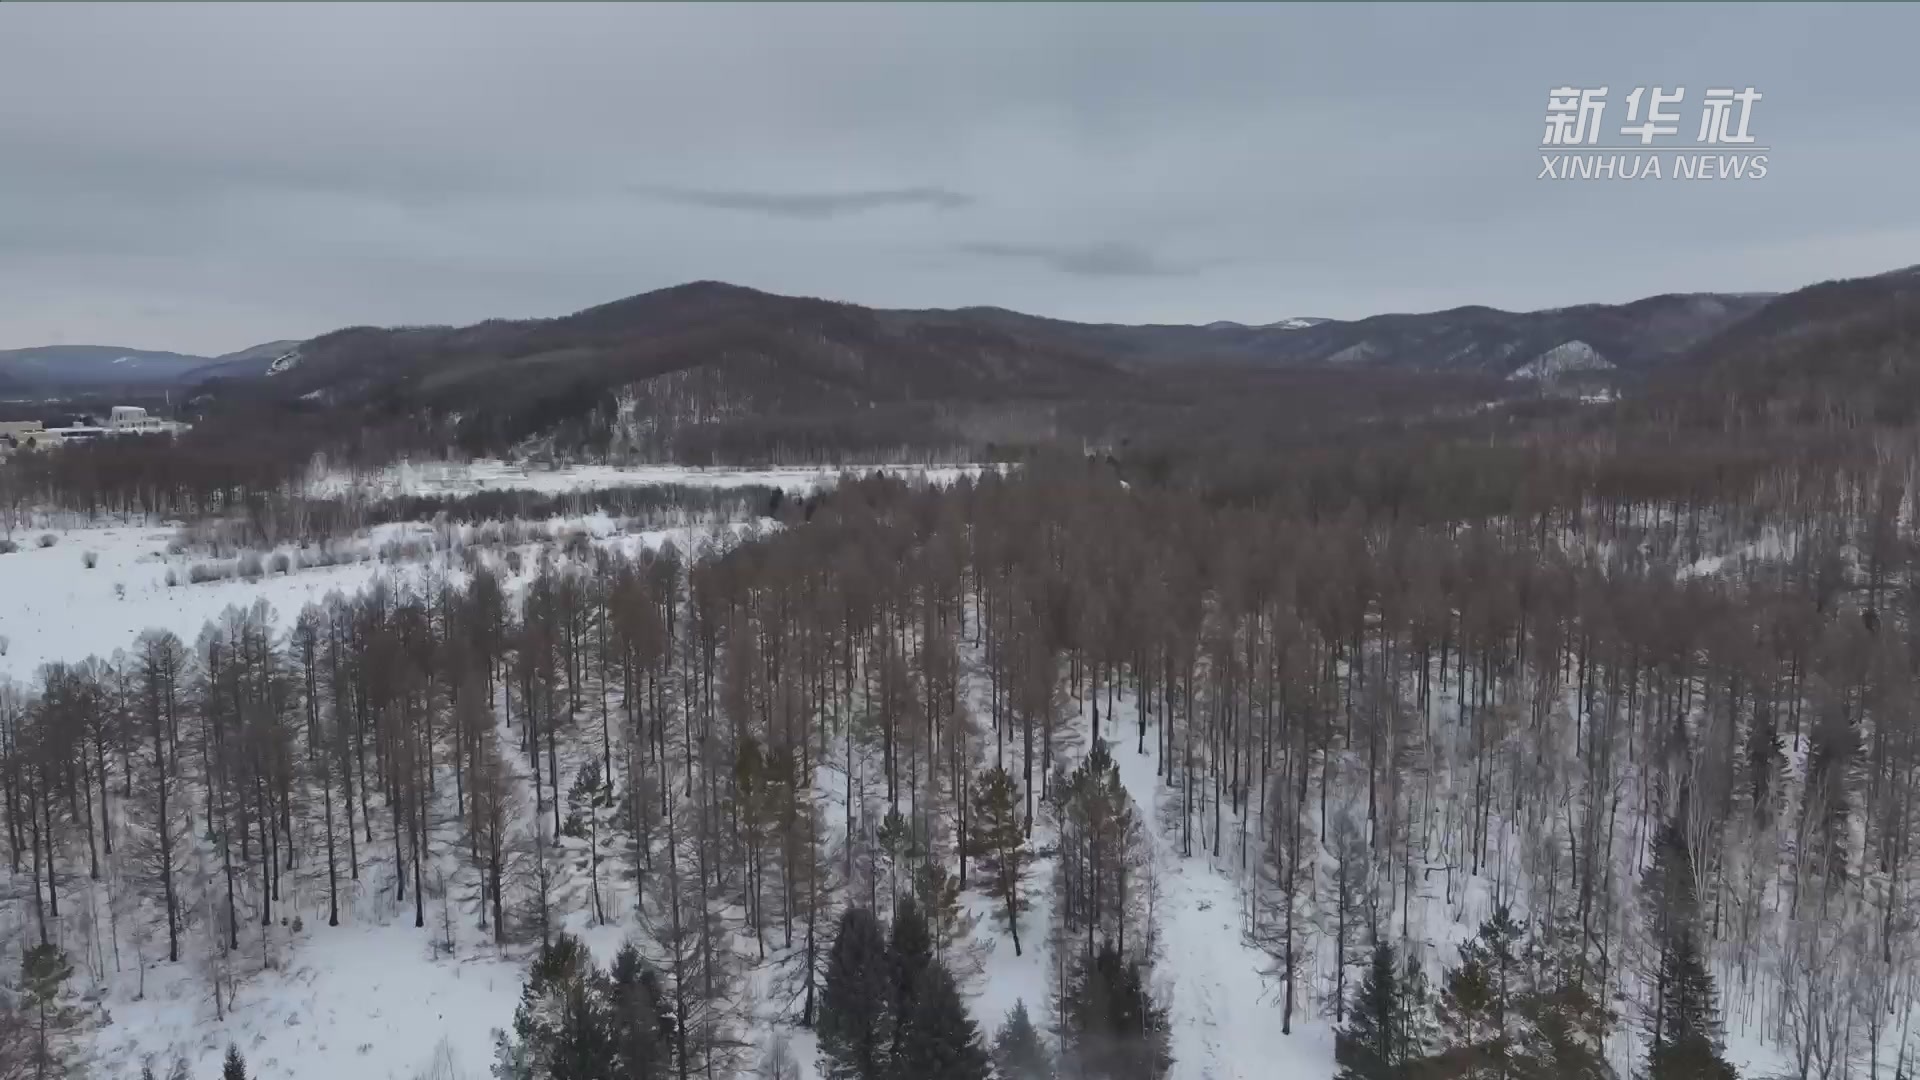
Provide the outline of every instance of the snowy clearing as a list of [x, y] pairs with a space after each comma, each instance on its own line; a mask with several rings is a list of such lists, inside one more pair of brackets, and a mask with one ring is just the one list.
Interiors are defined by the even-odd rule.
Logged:
[[554, 493], [629, 486], [674, 485], [726, 488], [765, 485], [800, 494], [833, 485], [842, 476], [894, 475], [911, 480], [944, 485], [962, 476], [976, 476], [989, 465], [867, 465], [767, 468], [745, 468], [656, 465], [621, 466], [585, 465], [544, 468], [494, 460], [477, 460], [470, 463], [403, 463], [374, 473], [356, 474], [318, 468], [307, 484], [307, 493], [316, 496], [360, 495], [374, 497], [469, 494], [481, 491], [520, 490]]

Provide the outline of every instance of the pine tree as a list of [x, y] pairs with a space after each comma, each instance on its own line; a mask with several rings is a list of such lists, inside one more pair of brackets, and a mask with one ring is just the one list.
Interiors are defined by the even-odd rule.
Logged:
[[864, 908], [850, 907], [843, 913], [828, 960], [817, 1023], [823, 1073], [832, 1080], [878, 1080], [885, 1075], [892, 994], [892, 966], [890, 952], [874, 914]]
[[33, 1028], [30, 1053], [34, 1077], [62, 1075], [66, 1064], [60, 1043], [61, 1035], [75, 1022], [68, 1010], [59, 1006], [59, 997], [73, 969], [64, 952], [57, 945], [41, 944], [27, 949], [22, 956], [20, 988], [31, 1008]]
[[610, 1073], [615, 1053], [610, 1021], [598, 973], [594, 972], [588, 977], [565, 987], [561, 1001], [561, 1012], [548, 1034], [548, 1073], [552, 1080], [599, 1080]]
[[1614, 1014], [1593, 991], [1594, 978], [1578, 948], [1556, 949], [1536, 939], [1527, 949], [1521, 964], [1528, 986], [1515, 995], [1513, 1007], [1519, 1018], [1522, 1041], [1515, 1048], [1513, 1074], [1531, 1080], [1611, 1080], [1614, 1073], [1605, 1056], [1605, 1043], [1614, 1023]]
[[1339, 1066], [1338, 1080], [1401, 1080], [1409, 1074], [1414, 1063], [1426, 1053], [1429, 1038], [1425, 982], [1419, 966], [1410, 960], [1404, 967], [1397, 964], [1393, 947], [1381, 941], [1375, 945], [1369, 967], [1355, 994], [1345, 1028], [1336, 1034], [1336, 1060]]
[[[616, 1030], [609, 999], [612, 990], [604, 974], [595, 967], [584, 945], [576, 938], [562, 932], [535, 959], [514, 1018], [514, 1032], [533, 1080], [599, 1080], [613, 1070], [616, 1053]], [[509, 1046], [506, 1060], [517, 1060]]]
[[627, 1080], [654, 1080], [672, 1075], [675, 1020], [663, 997], [657, 973], [643, 961], [634, 945], [628, 942], [617, 954], [611, 969], [614, 1053], [619, 1075]]
[[1685, 795], [1675, 816], [1659, 826], [1652, 847], [1651, 858], [1641, 880], [1641, 901], [1653, 950], [1653, 976], [1650, 1043], [1657, 1046], [1665, 1040], [1662, 1025], [1666, 1017], [1672, 954], [1679, 940], [1688, 934], [1695, 922], [1698, 908], [1690, 854], [1685, 841]]
[[1649, 1043], [1649, 1073], [1652, 1080], [1729, 1080], [1735, 1073], [1720, 1055], [1720, 1031], [1714, 984], [1699, 945], [1699, 910], [1692, 855], [1687, 842], [1688, 794], [1683, 790], [1676, 813], [1656, 832], [1651, 861], [1642, 878], [1642, 901], [1654, 950], [1654, 995]]
[[995, 1040], [992, 1055], [1000, 1080], [1052, 1080], [1054, 1073], [1051, 1055], [1031, 1021], [1023, 1000], [1017, 1000]]
[[1019, 916], [1024, 907], [1023, 887], [1030, 856], [1023, 820], [1019, 787], [1005, 767], [996, 766], [982, 774], [976, 783], [970, 832], [979, 863], [987, 878], [987, 888], [1001, 905], [1000, 913], [1008, 928], [1017, 957], [1022, 953], [1019, 932]]
[[977, 1027], [967, 1011], [951, 973], [937, 960], [921, 973], [912, 999], [897, 1024], [906, 1037], [895, 1042], [894, 1075], [902, 1080], [988, 1080], [992, 1070]]
[[889, 955], [891, 965], [889, 1010], [893, 1021], [890, 1036], [890, 1054], [895, 1074], [905, 1080], [914, 1074], [900, 1072], [910, 1047], [920, 1036], [912, 1026], [919, 1020], [917, 1001], [935, 964], [929, 928], [916, 903], [909, 897], [902, 902], [894, 919]]
[[230, 1043], [224, 1059], [222, 1071], [222, 1080], [247, 1080], [247, 1074], [244, 1060], [236, 1045]]
[[1508, 1077], [1517, 1050], [1514, 1027], [1515, 998], [1523, 992], [1518, 954], [1523, 930], [1503, 904], [1481, 925], [1475, 938], [1459, 947], [1460, 963], [1447, 972], [1437, 1010], [1440, 1030], [1441, 1058], [1449, 1074], [1472, 1078], [1485, 1076]]
[[1103, 944], [1069, 996], [1065, 1023], [1073, 1073], [1091, 1080], [1151, 1080], [1165, 1075], [1171, 1063], [1166, 1011], [1151, 1001], [1139, 963], [1126, 961], [1112, 942]]
[[1660, 1033], [1649, 1050], [1649, 1080], [1735, 1080], [1737, 1073], [1721, 1056], [1719, 1026], [1713, 981], [1690, 931], [1678, 937], [1665, 959], [1661, 980], [1665, 988], [1660, 1017], [1655, 1027]]
[[963, 975], [956, 962], [964, 960], [962, 946], [970, 936], [979, 918], [962, 905], [964, 883], [937, 860], [927, 860], [913, 874], [914, 894], [927, 921], [935, 953], [959, 978]]
[[977, 1028], [963, 1005], [951, 973], [934, 954], [930, 929], [916, 902], [909, 896], [902, 901], [895, 919], [890, 951], [892, 1020], [888, 1066], [896, 1080], [984, 1080], [990, 1070]]

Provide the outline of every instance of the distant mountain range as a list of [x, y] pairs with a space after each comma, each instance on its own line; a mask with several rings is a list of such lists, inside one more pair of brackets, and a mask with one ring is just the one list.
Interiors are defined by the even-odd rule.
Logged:
[[208, 358], [177, 353], [108, 346], [65, 345], [0, 351], [0, 390], [24, 392], [81, 390], [114, 387], [170, 387], [183, 385], [193, 371], [209, 363]]
[[282, 340], [215, 357], [113, 346], [59, 345], [0, 351], [0, 397], [56, 397], [124, 392], [151, 394], [162, 391], [188, 389], [215, 375], [252, 373], [298, 343]]
[[[309, 353], [321, 358], [315, 369], [338, 375], [355, 366], [347, 353], [377, 354], [403, 368], [449, 364], [467, 370], [493, 349], [503, 363], [620, 363], [641, 343], [653, 351], [669, 336], [691, 349], [696, 339], [726, 355], [729, 323], [762, 331], [779, 322], [870, 335], [874, 341], [965, 342], [994, 353], [1000, 366], [1022, 350], [1099, 364], [1152, 365], [1205, 362], [1462, 371], [1500, 376], [1556, 365], [1546, 354], [1575, 345], [1587, 367], [1646, 368], [1670, 360], [1767, 303], [1769, 294], [1674, 294], [1618, 305], [1597, 304], [1535, 312], [1510, 312], [1475, 306], [1421, 314], [1389, 314], [1353, 321], [1297, 316], [1255, 326], [1223, 320], [1203, 325], [1074, 323], [997, 308], [891, 310], [770, 294], [714, 282], [700, 282], [644, 294], [556, 319], [485, 322], [470, 328], [347, 329], [308, 342], [274, 341], [213, 358], [114, 346], [63, 345], [0, 351], [0, 392], [56, 395], [118, 389], [187, 389], [212, 380], [247, 380], [285, 372]], [[311, 378], [286, 380], [312, 392]], [[859, 340], [839, 343], [858, 353]]]
[[1193, 387], [1266, 372], [1411, 372], [1548, 383], [1571, 376], [1633, 379], [1741, 352], [1744, 340], [1776, 340], [1803, 322], [1837, 316], [1821, 297], [1909, 296], [1915, 270], [1785, 294], [1688, 293], [1525, 313], [1478, 306], [1350, 320], [1296, 317], [1265, 324], [1145, 325], [1076, 323], [990, 307], [900, 310], [773, 294], [717, 282], [698, 282], [645, 293], [553, 319], [492, 320], [465, 327], [348, 328], [305, 341], [274, 341], [215, 358], [113, 347], [57, 346], [0, 352], [0, 398], [166, 391], [200, 409], [277, 403], [307, 412], [335, 408], [371, 410], [388, 417], [428, 414], [482, 427], [490, 441], [520, 438], [595, 412], [603, 425], [705, 425], [754, 418], [789, 425], [795, 436], [857, 416], [864, 425], [892, 410], [901, 426], [939, 421], [960, 428], [959, 414], [1022, 403], [1052, 410], [1091, 400], [1161, 404]]

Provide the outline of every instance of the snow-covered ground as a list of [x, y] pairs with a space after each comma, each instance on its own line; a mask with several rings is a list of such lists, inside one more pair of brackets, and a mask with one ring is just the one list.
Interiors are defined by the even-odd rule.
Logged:
[[[205, 976], [191, 964], [152, 964], [144, 999], [134, 1000], [119, 992], [106, 1004], [111, 1021], [93, 1035], [95, 1076], [137, 1078], [141, 1064], [150, 1060], [159, 1076], [176, 1055], [189, 1061], [195, 1077], [212, 1076], [229, 1042], [241, 1049], [251, 1074], [293, 1080], [404, 1080], [424, 1074], [444, 1042], [462, 1076], [483, 1077], [490, 1058], [489, 1031], [509, 1027], [525, 976], [525, 963], [480, 947], [452, 958], [431, 956], [430, 933], [412, 926], [411, 909], [359, 922], [345, 916], [340, 927], [305, 925], [283, 969], [247, 975], [225, 1016], [216, 1019]], [[244, 970], [258, 970], [242, 952], [236, 959]]]
[[[170, 630], [190, 644], [204, 625], [232, 606], [247, 607], [264, 598], [273, 608], [283, 629], [305, 605], [336, 591], [351, 595], [382, 576], [401, 582], [430, 572], [459, 573], [460, 563], [440, 529], [421, 523], [401, 523], [371, 528], [365, 536], [333, 547], [350, 560], [332, 566], [312, 565], [321, 552], [284, 547], [291, 568], [283, 574], [271, 571], [273, 552], [263, 556], [268, 571], [255, 581], [239, 577], [195, 583], [190, 580], [196, 565], [232, 569], [239, 560], [210, 558], [205, 552], [171, 551], [178, 531], [164, 527], [112, 526], [39, 530], [20, 536], [20, 550], [0, 556], [0, 676], [28, 682], [47, 661], [77, 661], [131, 647], [141, 632], [151, 628]], [[555, 537], [585, 530], [597, 545], [629, 553], [671, 542], [682, 547], [745, 531], [750, 523], [630, 532], [603, 514], [542, 522]], [[383, 561], [381, 550], [394, 543], [418, 545], [432, 549], [416, 556]], [[455, 536], [468, 537], [475, 530], [456, 527]], [[56, 540], [46, 548], [37, 544], [42, 535]]]
[[964, 475], [977, 475], [986, 465], [884, 465], [829, 467], [738, 468], [667, 465], [608, 466], [580, 465], [549, 469], [482, 458], [470, 463], [400, 464], [374, 473], [356, 474], [318, 468], [308, 482], [309, 494], [335, 496], [353, 493], [374, 497], [409, 495], [453, 495], [500, 490], [522, 490], [554, 493], [644, 485], [678, 485], [725, 488], [767, 485], [798, 493], [832, 485], [842, 476], [881, 473], [934, 483], [946, 483]]
[[1246, 943], [1241, 932], [1242, 892], [1232, 873], [1199, 847], [1190, 859], [1179, 854], [1177, 840], [1158, 811], [1163, 791], [1153, 737], [1143, 755], [1126, 736], [1138, 722], [1132, 701], [1124, 699], [1105, 728], [1124, 786], [1145, 814], [1159, 897], [1154, 908], [1163, 952], [1154, 975], [1159, 1000], [1168, 1005], [1175, 1063], [1169, 1080], [1318, 1080], [1333, 1074], [1333, 1033], [1327, 1024], [1310, 1019], [1311, 1008], [1299, 1009], [1292, 1034], [1282, 1034], [1277, 982], [1268, 975], [1273, 963], [1264, 953]]
[[[193, 584], [188, 581], [194, 565], [221, 563], [203, 553], [169, 551], [178, 530], [162, 525], [102, 524], [16, 530], [17, 552], [0, 556], [0, 675], [26, 680], [48, 661], [74, 661], [128, 647], [145, 628], [168, 628], [190, 643], [202, 626], [230, 607], [264, 598], [288, 621], [305, 605], [335, 590], [353, 593], [381, 574], [421, 574], [426, 564], [420, 561], [384, 563], [376, 556], [389, 541], [431, 541], [435, 530], [423, 523], [380, 526], [348, 546], [370, 557], [333, 566], [306, 566], [251, 582], [238, 578]], [[722, 488], [767, 485], [798, 493], [831, 486], [842, 476], [882, 473], [940, 485], [988, 466], [856, 466], [845, 468], [704, 468], [665, 465], [632, 467], [578, 466], [547, 470], [483, 459], [469, 464], [404, 464], [363, 476], [318, 470], [307, 489], [314, 496], [455, 495], [502, 489], [553, 493], [668, 484]], [[603, 546], [626, 534], [621, 544], [679, 542], [712, 529], [649, 531], [636, 540], [603, 515], [545, 522], [557, 534], [585, 527]], [[292, 563], [314, 561], [287, 547]], [[37, 546], [42, 535], [55, 538], [51, 547]], [[90, 569], [83, 562], [89, 552], [98, 560]]]

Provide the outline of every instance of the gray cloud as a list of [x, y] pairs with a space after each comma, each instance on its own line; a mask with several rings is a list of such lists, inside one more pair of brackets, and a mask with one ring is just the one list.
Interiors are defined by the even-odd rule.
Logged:
[[[1696, 289], [1763, 290], [1907, 265], [1920, 249], [1920, 141], [1886, 136], [1920, 125], [1906, 44], [1920, 35], [1920, 6], [1879, 6], [1147, 5], [0, 4], [0, 348], [82, 342], [212, 353], [364, 323], [450, 323], [559, 313], [699, 278], [888, 307], [997, 306], [1090, 321], [1267, 323], [1297, 313], [1345, 317], [1476, 303], [1532, 309]], [[1631, 86], [1685, 86], [1684, 128], [1708, 85], [1762, 90], [1752, 130], [1775, 150], [1764, 182], [1556, 182], [1535, 180], [1548, 89], [1610, 86], [1604, 133], [1616, 136]]]
[[1145, 248], [1129, 243], [1113, 242], [1078, 245], [1054, 245], [988, 242], [960, 244], [960, 249], [972, 254], [1000, 258], [1034, 260], [1064, 274], [1094, 277], [1144, 277], [1181, 276], [1195, 272], [1198, 268], [1169, 264]]
[[921, 207], [949, 210], [971, 205], [974, 200], [965, 194], [938, 187], [918, 187], [830, 192], [764, 192], [651, 185], [638, 189], [643, 193], [669, 202], [716, 209], [741, 211], [788, 218], [821, 219], [894, 207]]

